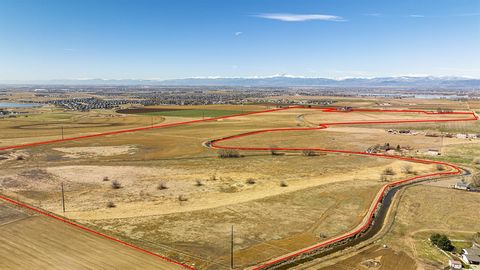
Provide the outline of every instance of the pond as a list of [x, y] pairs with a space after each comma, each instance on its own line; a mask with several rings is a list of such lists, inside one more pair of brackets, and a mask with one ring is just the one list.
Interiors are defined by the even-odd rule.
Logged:
[[0, 108], [28, 108], [41, 106], [41, 104], [33, 103], [18, 103], [4, 102], [0, 102]]

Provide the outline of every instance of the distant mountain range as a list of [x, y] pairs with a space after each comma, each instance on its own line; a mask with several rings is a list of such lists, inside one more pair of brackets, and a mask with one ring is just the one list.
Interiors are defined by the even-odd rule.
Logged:
[[26, 82], [12, 81], [0, 81], [0, 84], [14, 84], [55, 85], [123, 85], [127, 86], [138, 85], [171, 86], [234, 86], [257, 87], [284, 87], [305, 86], [312, 87], [316, 86], [333, 87], [396, 87], [419, 88], [455, 88], [480, 89], [480, 79], [476, 79], [460, 77], [435, 77], [431, 76], [419, 77], [408, 76], [394, 77], [362, 78], [333, 79], [323, 78], [293, 77], [295, 76], [278, 75], [280, 76], [258, 77], [247, 77], [225, 78], [218, 77], [212, 78], [191, 78], [167, 80], [146, 80], [126, 79], [122, 80], [100, 79], [57, 80], [33, 81]]

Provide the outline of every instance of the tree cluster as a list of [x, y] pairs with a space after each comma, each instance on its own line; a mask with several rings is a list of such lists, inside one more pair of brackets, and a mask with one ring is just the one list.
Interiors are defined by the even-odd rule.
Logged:
[[435, 233], [430, 236], [430, 240], [432, 243], [433, 244], [439, 248], [446, 251], [451, 251], [455, 248], [454, 247], [451, 242], [446, 235], [442, 234]]

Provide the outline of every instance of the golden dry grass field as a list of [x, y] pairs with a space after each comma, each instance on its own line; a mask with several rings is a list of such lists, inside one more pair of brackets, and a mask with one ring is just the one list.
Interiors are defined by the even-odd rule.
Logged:
[[0, 269], [113, 269], [121, 270], [134, 269], [185, 269], [180, 267], [122, 245], [97, 236], [55, 220], [25, 212], [21, 209], [15, 208], [0, 202], [0, 236], [1, 242], [0, 247]]
[[[333, 237], [353, 228], [360, 223], [381, 186], [380, 175], [389, 166], [396, 173], [386, 180], [391, 181], [408, 177], [410, 173], [401, 170], [408, 163], [416, 174], [422, 174], [436, 171], [436, 166], [370, 157], [340, 154], [324, 154], [308, 157], [296, 152], [273, 155], [265, 151], [241, 151], [242, 158], [219, 159], [216, 150], [204, 147], [203, 143], [212, 139], [262, 129], [284, 127], [308, 127], [324, 122], [355, 121], [374, 121], [388, 119], [433, 119], [444, 116], [365, 113], [327, 113], [311, 110], [294, 109], [286, 111], [245, 116], [181, 126], [148, 130], [40, 146], [1, 153], [0, 187], [3, 194], [62, 215], [60, 183], [64, 183], [67, 209], [65, 216], [104, 232], [181, 261], [193, 263], [200, 269], [225, 269], [229, 268], [230, 228], [234, 224], [235, 236], [235, 265], [239, 269], [279, 256]], [[221, 143], [225, 145], [243, 145], [263, 147], [312, 147], [364, 151], [375, 143], [408, 146], [421, 152], [427, 149], [459, 144], [457, 139], [450, 142], [436, 138], [388, 134], [383, 127], [346, 125], [332, 127], [326, 130], [260, 134]], [[40, 140], [57, 136], [59, 125], [85, 125], [77, 129], [80, 135], [122, 128], [149, 125], [152, 116], [119, 115], [112, 112], [84, 113], [65, 112], [64, 120], [46, 120], [47, 126], [38, 123], [58, 112], [47, 112], [15, 120], [0, 120], [2, 131], [2, 145]], [[207, 107], [212, 110], [260, 110], [261, 106], [242, 107], [232, 106]], [[158, 122], [168, 123], [193, 119], [175, 116], [158, 116]], [[119, 181], [121, 188], [112, 189], [112, 181]], [[190, 109], [201, 109], [205, 107], [190, 107]], [[71, 131], [66, 137], [78, 133]]]
[[[446, 234], [451, 240], [471, 241], [475, 233], [480, 232], [480, 223], [478, 222], [480, 199], [480, 193], [474, 192], [467, 192], [444, 187], [428, 185], [421, 185], [407, 188], [401, 196], [396, 217], [391, 231], [380, 241], [398, 250], [402, 250], [417, 260], [421, 268], [428, 270], [438, 269], [447, 265], [449, 258], [432, 245], [428, 239], [432, 233], [439, 233]], [[459, 244], [464, 245], [463, 243], [453, 241], [454, 247]], [[470, 241], [470, 246], [467, 242], [466, 247], [472, 246]]]

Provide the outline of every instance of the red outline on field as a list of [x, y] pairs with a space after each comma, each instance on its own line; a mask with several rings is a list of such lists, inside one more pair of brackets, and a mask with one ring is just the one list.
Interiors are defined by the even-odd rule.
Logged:
[[320, 110], [326, 113], [368, 112], [411, 113], [417, 113], [430, 115], [435, 114], [471, 115], [471, 118], [439, 119], [400, 120], [380, 121], [358, 121], [344, 122], [322, 123], [318, 127], [298, 128], [281, 128], [260, 130], [226, 137], [211, 141], [211, 147], [219, 149], [235, 149], [247, 151], [250, 150], [264, 150], [293, 151], [310, 150], [322, 152], [362, 155], [408, 161], [429, 164], [441, 164], [454, 170], [451, 171], [440, 172], [417, 176], [384, 185], [369, 211], [368, 218], [361, 227], [329, 240], [278, 258], [269, 261], [253, 268], [253, 270], [263, 269], [288, 260], [318, 248], [326, 246], [333, 243], [341, 241], [362, 232], [370, 226], [373, 220], [373, 216], [378, 205], [389, 188], [408, 182], [431, 177], [445, 175], [455, 175], [461, 173], [461, 169], [455, 165], [444, 162], [423, 159], [362, 152], [354, 151], [317, 148], [299, 148], [265, 147], [252, 147], [220, 146], [216, 144], [220, 142], [248, 136], [262, 133], [288, 131], [322, 130], [335, 125], [363, 125], [386, 124], [411, 123], [425, 123], [467, 121], [474, 121], [478, 120], [478, 116], [473, 112], [435, 112], [420, 110], [386, 110], [364, 109], [354, 109], [347, 111], [340, 111], [334, 108], [311, 108], [315, 110]]
[[[372, 156], [377, 157], [409, 161], [430, 164], [440, 164], [451, 168], [454, 171], [438, 172], [414, 177], [390, 183], [383, 186], [379, 195], [371, 207], [365, 224], [359, 228], [332, 239], [282, 257], [267, 262], [252, 269], [262, 269], [293, 258], [317, 248], [336, 242], [341, 241], [365, 230], [372, 223], [374, 212], [386, 191], [391, 187], [416, 180], [435, 176], [446, 175], [455, 175], [461, 173], [461, 169], [455, 165], [444, 162], [423, 159], [377, 154], [354, 151], [316, 148], [285, 148], [220, 146], [216, 143], [261, 133], [289, 131], [322, 130], [335, 125], [362, 125], [412, 123], [425, 123], [467, 121], [474, 121], [478, 120], [478, 116], [473, 112], [434, 112], [422, 110], [388, 110], [366, 109], [355, 109], [347, 111], [340, 111], [335, 108], [307, 108], [300, 106], [291, 106], [291, 107], [272, 109], [197, 120], [149, 126], [73, 137], [69, 138], [45, 141], [2, 147], [0, 147], [0, 150], [18, 149], [43, 145], [84, 139], [161, 128], [171, 127], [237, 117], [293, 109], [303, 109], [320, 110], [326, 113], [372, 112], [399, 113], [440, 114], [470, 115], [472, 118], [439, 119], [401, 120], [379, 121], [358, 121], [325, 123], [319, 124], [318, 127], [302, 128], [280, 128], [259, 130], [216, 139], [210, 142], [210, 147], [218, 149], [235, 149], [247, 151], [270, 150], [295, 151], [310, 150], [325, 152]], [[33, 211], [43, 215], [63, 222], [83, 230], [97, 235], [142, 252], [162, 259], [187, 269], [195, 269], [195, 268], [133, 245], [118, 239], [99, 232], [43, 210], [28, 205], [0, 195], [0, 199]]]

